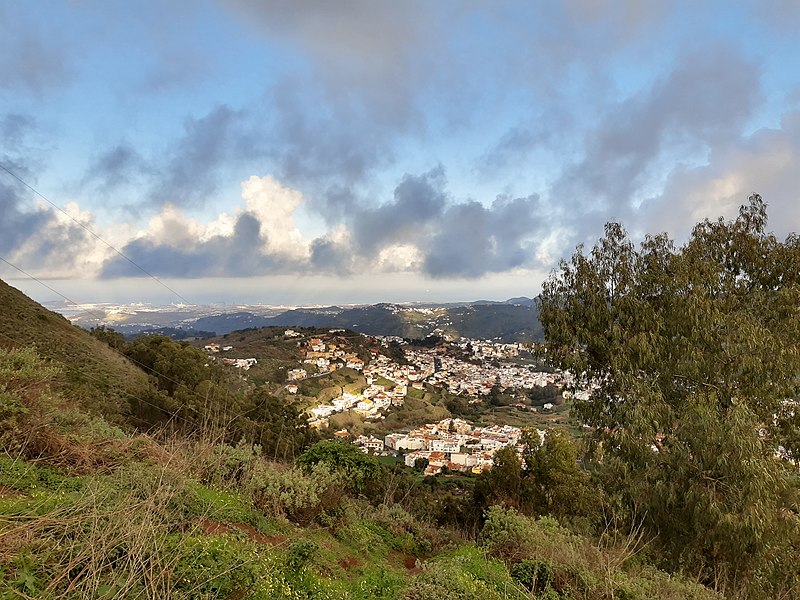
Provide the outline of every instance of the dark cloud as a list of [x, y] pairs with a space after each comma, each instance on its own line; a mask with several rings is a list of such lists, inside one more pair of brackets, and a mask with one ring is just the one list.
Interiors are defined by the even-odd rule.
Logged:
[[773, 0], [767, 3], [756, 0], [750, 0], [748, 3], [755, 17], [759, 20], [768, 25], [770, 29], [769, 34], [775, 33], [790, 36], [793, 41], [797, 33], [797, 29], [800, 25], [800, 5], [794, 0]]
[[447, 14], [432, 4], [416, 0], [401, 3], [391, 2], [378, 3], [367, 0], [352, 0], [334, 3], [321, 0], [300, 3], [271, 0], [255, 3], [242, 0], [224, 0], [222, 4], [229, 7], [245, 23], [264, 33], [269, 41], [290, 45], [309, 60], [310, 64], [332, 95], [345, 96], [355, 90], [368, 98], [369, 105], [379, 113], [391, 114], [394, 119], [407, 119], [413, 111], [409, 98], [415, 94], [415, 90], [429, 75], [435, 53], [426, 51], [438, 37], [438, 26], [446, 23]]
[[512, 126], [500, 139], [494, 146], [489, 149], [479, 162], [479, 169], [486, 171], [504, 168], [516, 163], [533, 149], [538, 143], [546, 138], [526, 126]]
[[201, 118], [187, 118], [184, 125], [184, 135], [173, 143], [169, 149], [162, 170], [163, 174], [156, 183], [150, 195], [154, 203], [161, 204], [167, 202], [182, 206], [201, 203], [217, 190], [219, 183], [219, 170], [228, 160], [240, 158], [237, 149], [243, 144], [242, 139], [248, 139], [245, 125], [247, 116], [244, 111], [236, 111], [225, 105], [220, 105]]
[[416, 241], [426, 233], [428, 225], [440, 217], [447, 203], [447, 195], [445, 191], [446, 180], [443, 168], [439, 166], [419, 176], [406, 174], [395, 189], [393, 200], [373, 208], [362, 207], [352, 215], [351, 226], [355, 242], [362, 254], [369, 255], [373, 254], [383, 247], [406, 241]]
[[32, 148], [30, 138], [39, 131], [35, 119], [25, 114], [11, 113], [0, 118], [0, 134], [3, 144], [0, 161], [5, 170], [0, 170], [0, 255], [23, 268], [38, 267], [43, 264], [51, 265], [53, 260], [62, 263], [62, 256], [72, 256], [70, 247], [58, 249], [56, 245], [59, 241], [76, 234], [70, 227], [60, 226], [51, 211], [39, 208], [35, 206], [36, 195], [15, 177], [35, 183], [35, 173], [40, 170], [40, 159], [37, 152]]
[[94, 183], [99, 184], [101, 188], [108, 190], [128, 183], [144, 174], [152, 173], [152, 169], [145, 160], [133, 146], [127, 142], [123, 141], [97, 155], [88, 168], [82, 182], [83, 185]]
[[[152, 205], [159, 206], [167, 203], [179, 206], [201, 206], [218, 190], [222, 175], [234, 163], [260, 157], [254, 140], [258, 135], [258, 129], [252, 125], [252, 113], [244, 109], [236, 110], [221, 104], [199, 118], [186, 117], [181, 135], [167, 143], [163, 152], [144, 157], [130, 142], [122, 140], [104, 150], [93, 158], [82, 177], [80, 186], [98, 186], [101, 192], [107, 193], [135, 182], [150, 190], [147, 194]], [[247, 172], [242, 172], [239, 177], [244, 177]]]
[[499, 196], [489, 208], [477, 202], [470, 202], [452, 205], [442, 215], [438, 232], [429, 238], [423, 271], [434, 277], [478, 277], [488, 273], [505, 271], [518, 267], [529, 266], [533, 263], [536, 246], [535, 238], [543, 229], [542, 212], [538, 196], [510, 199]]
[[40, 94], [49, 89], [62, 86], [68, 82], [70, 78], [63, 42], [56, 32], [43, 32], [36, 22], [28, 21], [21, 17], [18, 11], [0, 8], [0, 89], [15, 91], [21, 88]]
[[352, 249], [348, 245], [330, 238], [331, 237], [323, 237], [312, 241], [311, 248], [310, 264], [313, 271], [325, 273], [332, 273], [340, 275], [348, 275], [353, 273], [355, 268], [355, 263]]
[[25, 201], [22, 186], [16, 182], [11, 180], [7, 174], [3, 172], [0, 176], [0, 221], [0, 252], [5, 258], [9, 258], [27, 240], [43, 229], [52, 220], [52, 215], [44, 211], [26, 211], [21, 208]]
[[509, 169], [517, 169], [526, 164], [529, 158], [535, 151], [540, 150], [548, 151], [550, 146], [556, 143], [563, 144], [567, 132], [574, 126], [573, 119], [563, 108], [552, 108], [538, 114], [533, 118], [528, 118], [508, 128], [499, 139], [486, 150], [476, 161], [476, 170], [484, 176], [496, 176], [497, 172]]
[[268, 125], [261, 130], [267, 142], [261, 143], [261, 152], [271, 158], [281, 179], [292, 185], [307, 185], [311, 182], [323, 189], [327, 185], [351, 186], [364, 181], [374, 169], [391, 163], [394, 125], [377, 122], [364, 113], [365, 107], [355, 98], [331, 98], [320, 88], [288, 79], [271, 90], [266, 99], [264, 110], [268, 117]]
[[[33, 202], [33, 196], [30, 190], [4, 172], [0, 172], [0, 256], [22, 269], [37, 272], [43, 277], [60, 270], [71, 271], [91, 242], [89, 235], [81, 226], [76, 223], [58, 219], [56, 213], [51, 210], [36, 207]], [[4, 160], [3, 164], [17, 174], [29, 171], [22, 163]]]
[[32, 116], [16, 113], [12, 113], [3, 116], [0, 120], [0, 139], [2, 139], [4, 146], [8, 148], [20, 146], [32, 130], [36, 129], [35, 121]]
[[185, 232], [173, 231], [181, 242], [141, 238], [128, 243], [121, 251], [130, 261], [118, 256], [108, 260], [101, 270], [100, 277], [106, 279], [125, 277], [139, 277], [145, 275], [135, 264], [149, 273], [158, 276], [184, 278], [217, 277], [246, 277], [283, 272], [298, 266], [285, 259], [265, 254], [262, 249], [265, 240], [261, 237], [259, 220], [253, 214], [245, 213], [238, 217], [232, 236], [215, 236], [205, 241], [189, 239]]

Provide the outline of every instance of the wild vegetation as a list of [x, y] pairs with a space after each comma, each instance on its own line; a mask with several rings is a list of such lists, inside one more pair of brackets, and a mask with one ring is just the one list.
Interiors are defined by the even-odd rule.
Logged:
[[[3, 288], [10, 301], [0, 363], [0, 598], [391, 598], [601, 600], [798, 598], [798, 473], [789, 461], [798, 452], [796, 418], [789, 400], [798, 396], [800, 321], [800, 244], [795, 236], [781, 243], [765, 231], [766, 211], [755, 197], [735, 221], [702, 222], [681, 249], [660, 235], [635, 248], [618, 225], [608, 225], [606, 237], [586, 256], [580, 249], [545, 285], [540, 304], [550, 360], [600, 387], [588, 401], [575, 400], [571, 410], [584, 434], [579, 441], [556, 427], [542, 437], [528, 429], [522, 453], [498, 450], [493, 469], [481, 475], [422, 478], [417, 470], [384, 463], [346, 444], [319, 440], [308, 431], [296, 405], [259, 383], [211, 366], [202, 352], [162, 336], [147, 336], [129, 344], [107, 328], [85, 333]], [[103, 372], [125, 375], [111, 387], [104, 384]], [[67, 374], [82, 367], [92, 375], [76, 382]], [[94, 353], [90, 359], [73, 357], [77, 347]], [[424, 411], [425, 398], [408, 398]]]

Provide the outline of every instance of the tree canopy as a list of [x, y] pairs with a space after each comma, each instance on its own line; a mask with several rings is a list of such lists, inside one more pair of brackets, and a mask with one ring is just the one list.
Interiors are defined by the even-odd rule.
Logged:
[[791, 469], [775, 456], [797, 460], [799, 447], [792, 401], [800, 390], [800, 239], [794, 234], [782, 242], [767, 230], [766, 204], [755, 194], [733, 220], [704, 221], [695, 226], [687, 242], [679, 247], [665, 234], [647, 236], [637, 248], [619, 223], [607, 223], [604, 236], [587, 254], [581, 246], [543, 285], [540, 316], [548, 342], [547, 351], [556, 364], [576, 375], [576, 385], [595, 388], [589, 400], [575, 400], [573, 413], [589, 428], [589, 455], [603, 469], [631, 523], [640, 523], [663, 549], [672, 567], [686, 569], [718, 586], [735, 586], [748, 579], [768, 595], [797, 582], [797, 486]]

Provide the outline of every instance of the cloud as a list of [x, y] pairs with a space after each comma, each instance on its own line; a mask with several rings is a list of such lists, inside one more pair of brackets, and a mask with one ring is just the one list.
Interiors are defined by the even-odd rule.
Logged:
[[97, 184], [101, 190], [108, 191], [130, 183], [135, 180], [139, 181], [143, 175], [152, 174], [153, 170], [137, 150], [126, 140], [121, 142], [101, 152], [94, 157], [81, 182], [81, 186], [92, 184]]
[[219, 170], [228, 160], [241, 158], [240, 150], [249, 138], [246, 132], [247, 112], [235, 110], [226, 105], [219, 105], [200, 118], [186, 118], [183, 135], [172, 143], [167, 153], [162, 170], [163, 175], [158, 178], [150, 194], [151, 200], [156, 204], [170, 203], [184, 206], [201, 204], [219, 188]]
[[150, 221], [147, 228], [126, 244], [120, 251], [130, 260], [115, 255], [103, 265], [100, 275], [103, 279], [144, 275], [141, 269], [154, 275], [178, 277], [229, 277], [254, 276], [305, 268], [310, 250], [294, 224], [293, 213], [304, 201], [299, 192], [282, 186], [270, 177], [252, 177], [242, 183], [242, 194], [246, 204], [234, 215], [222, 214], [214, 221], [204, 224], [183, 214], [178, 206], [166, 205]]
[[736, 143], [715, 148], [705, 164], [693, 167], [681, 166], [672, 171], [661, 193], [649, 199], [642, 207], [645, 226], [650, 231], [668, 231], [676, 236], [686, 236], [694, 224], [706, 218], [726, 217], [731, 218], [737, 214], [738, 207], [745, 203], [751, 193], [760, 193], [768, 206], [770, 225], [781, 237], [796, 230], [800, 219], [800, 202], [798, 198], [797, 175], [800, 170], [800, 111], [791, 111], [784, 115], [779, 128], [764, 128], [744, 137]]
[[[260, 249], [263, 243], [260, 233], [260, 223], [254, 215], [243, 212], [235, 221], [234, 228], [230, 235], [216, 235], [202, 241], [193, 240], [189, 243], [171, 243], [144, 237], [134, 240], [121, 250], [135, 265], [120, 257], [114, 257], [103, 266], [99, 277], [106, 279], [141, 276], [145, 274], [136, 265], [149, 273], [158, 276], [182, 278], [223, 277], [250, 277], [287, 270], [289, 263], [274, 256], [265, 255]], [[178, 242], [189, 239], [187, 227], [181, 228], [177, 222], [170, 229], [170, 233], [175, 234]]]
[[281, 185], [270, 176], [260, 178], [253, 176], [242, 184], [243, 197], [246, 201], [247, 212], [255, 217], [260, 223], [260, 234], [265, 240], [264, 251], [268, 254], [276, 254], [303, 260], [307, 258], [309, 251], [308, 246], [294, 222], [294, 213], [304, 202], [303, 196], [297, 191]]
[[23, 242], [40, 230], [52, 219], [51, 215], [42, 210], [26, 211], [21, 209], [20, 205], [24, 203], [24, 198], [21, 194], [22, 187], [14, 182], [8, 181], [9, 177], [5, 176], [0, 179], [0, 214], [4, 215], [0, 221], [0, 252], [5, 257], [9, 257], [16, 252]]
[[[68, 216], [53, 209], [15, 177], [35, 183], [34, 174], [42, 170], [42, 158], [41, 151], [32, 140], [40, 134], [39, 127], [34, 117], [17, 113], [10, 113], [0, 117], [0, 135], [8, 142], [0, 157], [4, 169], [0, 173], [0, 256], [25, 271], [35, 271], [39, 276], [48, 277], [58, 274], [76, 274], [75, 264], [77, 259], [90, 260], [94, 256], [93, 241], [85, 230]], [[90, 217], [81, 212], [76, 204], [68, 204], [64, 211], [82, 223]]]
[[358, 261], [353, 250], [350, 233], [344, 226], [340, 226], [332, 232], [313, 240], [310, 247], [310, 265], [313, 272], [320, 273], [328, 273], [345, 276], [354, 274], [357, 270], [356, 265]]
[[[457, 201], [449, 196], [444, 169], [440, 166], [418, 175], [406, 174], [396, 186], [391, 200], [372, 208], [358, 201], [346, 220], [312, 240], [304, 236], [294, 222], [295, 212], [306, 203], [305, 196], [270, 177], [252, 177], [241, 183], [244, 204], [231, 215], [224, 213], [210, 223], [202, 223], [184, 214], [179, 207], [167, 205], [151, 218], [146, 228], [122, 247], [122, 253], [148, 272], [158, 276], [197, 278], [202, 277], [241, 277], [291, 273], [308, 275], [416, 272], [436, 277], [478, 278], [487, 274], [535, 265], [547, 239], [543, 208], [538, 196], [512, 198], [500, 195], [489, 207], [474, 201]], [[102, 267], [100, 275], [105, 279], [144, 275], [136, 266], [119, 256], [112, 256]]]
[[314, 85], [293, 79], [287, 79], [274, 86], [267, 95], [263, 109], [268, 118], [260, 127], [264, 140], [260, 151], [274, 161], [279, 178], [293, 185], [311, 185], [321, 190], [330, 185], [351, 186], [364, 181], [376, 167], [390, 165], [393, 159], [392, 145], [400, 125], [391, 121], [383, 122], [368, 114], [369, 108], [353, 97], [333, 98]]
[[536, 236], [542, 235], [544, 224], [541, 219], [542, 209], [538, 196], [509, 199], [499, 196], [488, 208], [475, 201], [452, 205], [443, 213], [438, 230], [427, 243], [424, 269], [426, 273], [435, 277], [460, 277], [475, 278], [490, 273], [507, 271], [515, 268], [532, 265], [536, 250]]
[[361, 207], [352, 215], [351, 224], [354, 239], [361, 253], [371, 255], [378, 251], [381, 247], [399, 242], [419, 240], [426, 234], [428, 225], [440, 217], [448, 201], [445, 189], [446, 181], [443, 167], [438, 166], [428, 172], [418, 176], [406, 174], [395, 188], [393, 200], [373, 208]]
[[401, 3], [378, 3], [367, 0], [350, 0], [334, 3], [323, 0], [313, 0], [302, 4], [272, 0], [256, 3], [239, 0], [228, 0], [221, 2], [246, 24], [263, 33], [271, 43], [279, 42], [287, 45], [306, 58], [318, 77], [323, 81], [332, 95], [345, 96], [355, 89], [369, 98], [369, 105], [396, 118], [408, 117], [410, 106], [408, 98], [427, 73], [423, 68], [415, 69], [424, 57], [426, 63], [431, 64], [431, 54], [426, 51], [437, 38], [439, 28], [447, 23], [445, 15], [433, 5], [417, 0]]
[[15, 92], [22, 88], [39, 96], [47, 90], [65, 85], [71, 77], [61, 37], [57, 31], [48, 31], [45, 35], [37, 21], [26, 20], [19, 11], [0, 8], [0, 89]]
[[574, 219], [581, 236], [589, 226], [594, 231], [603, 218], [629, 219], [643, 191], [663, 174], [663, 163], [670, 164], [700, 156], [710, 148], [735, 142], [740, 130], [750, 117], [760, 98], [759, 73], [758, 67], [730, 48], [706, 48], [701, 52], [685, 57], [669, 76], [657, 82], [648, 90], [636, 94], [614, 107], [602, 121], [587, 136], [584, 156], [574, 165], [565, 169], [550, 191], [551, 198], [583, 216]]

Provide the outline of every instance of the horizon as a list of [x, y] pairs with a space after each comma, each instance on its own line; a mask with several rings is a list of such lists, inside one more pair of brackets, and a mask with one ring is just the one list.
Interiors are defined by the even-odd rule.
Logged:
[[165, 290], [159, 297], [146, 300], [128, 296], [117, 288], [110, 290], [112, 294], [123, 294], [120, 296], [90, 299], [83, 295], [84, 301], [79, 302], [74, 298], [79, 294], [63, 292], [75, 282], [61, 282], [43, 281], [51, 288], [63, 296], [43, 287], [39, 282], [26, 278], [1, 278], [8, 284], [18, 289], [37, 302], [49, 307], [59, 305], [65, 308], [71, 306], [79, 307], [94, 306], [134, 306], [139, 305], [151, 307], [216, 307], [257, 306], [273, 308], [304, 308], [338, 306], [359, 306], [385, 303], [390, 304], [447, 304], [470, 303], [483, 301], [492, 302], [503, 302], [516, 298], [535, 298], [539, 293], [515, 293], [504, 295], [501, 291], [494, 295], [480, 294], [474, 297], [452, 297], [441, 299], [435, 296], [435, 291], [431, 289], [429, 297], [414, 297], [406, 296], [390, 298], [384, 298], [379, 295], [358, 300], [337, 299], [313, 301], [280, 302], [260, 300], [254, 297], [250, 297], [239, 300], [213, 300], [213, 296], [201, 297], [194, 302], [186, 303], [174, 298]]

